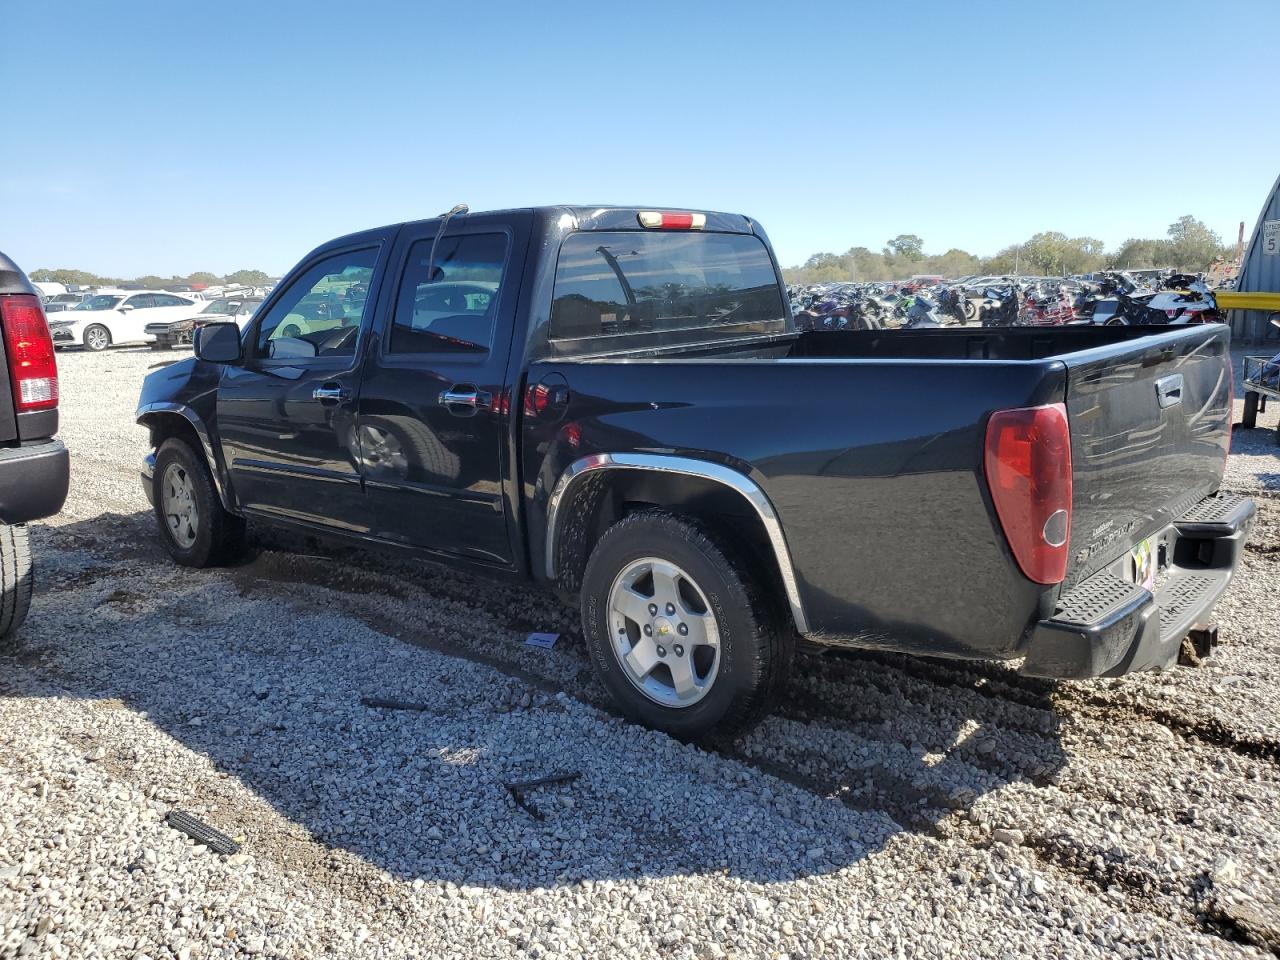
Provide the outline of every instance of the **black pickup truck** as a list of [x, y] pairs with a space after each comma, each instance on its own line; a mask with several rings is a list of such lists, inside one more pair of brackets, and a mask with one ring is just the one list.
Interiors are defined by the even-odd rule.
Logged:
[[64, 444], [53, 438], [58, 426], [58, 379], [53, 345], [38, 291], [12, 260], [0, 252], [0, 468], [0, 646], [4, 645], [27, 616], [34, 584], [33, 565], [26, 523], [58, 513], [66, 499], [69, 482], [69, 456]]
[[1249, 499], [1218, 493], [1229, 445], [1232, 383], [1225, 326], [796, 332], [767, 236], [749, 217], [707, 212], [558, 207], [448, 216], [372, 229], [321, 245], [286, 276], [245, 329], [213, 322], [198, 331], [194, 356], [147, 377], [137, 413], [154, 446], [142, 473], [167, 549], [178, 562], [201, 567], [231, 558], [242, 542], [245, 517], [396, 548], [489, 574], [538, 581], [580, 606], [586, 641], [599, 676], [627, 715], [685, 738], [742, 728], [760, 716], [785, 677], [798, 640], [962, 658], [1021, 658], [1025, 673], [1055, 677], [1109, 676], [1176, 663], [1183, 640], [1208, 614], [1232, 575], [1255, 508]]

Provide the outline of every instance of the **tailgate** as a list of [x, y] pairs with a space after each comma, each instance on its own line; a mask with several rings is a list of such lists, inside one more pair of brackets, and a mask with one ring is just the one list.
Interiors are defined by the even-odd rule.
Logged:
[[1217, 323], [1186, 328], [1155, 328], [1152, 335], [1059, 357], [1069, 369], [1066, 402], [1070, 425], [1073, 467], [1073, 506], [1070, 559], [1064, 591], [1108, 564], [1191, 508], [1220, 485], [1229, 435], [1231, 376], [1228, 327]]

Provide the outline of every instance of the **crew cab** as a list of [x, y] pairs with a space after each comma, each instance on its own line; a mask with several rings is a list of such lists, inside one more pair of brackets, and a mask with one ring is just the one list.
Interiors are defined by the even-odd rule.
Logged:
[[393, 549], [491, 575], [538, 582], [578, 606], [594, 669], [627, 716], [685, 738], [742, 729], [766, 712], [801, 641], [948, 657], [1020, 660], [1024, 673], [1078, 679], [1170, 666], [1229, 582], [1253, 517], [1253, 501], [1219, 491], [1228, 450], [1232, 384], [1225, 326], [796, 332], [766, 233], [750, 218], [722, 213], [569, 206], [444, 216], [350, 234], [313, 250], [270, 294], [247, 327], [211, 322], [196, 332], [195, 356], [149, 375], [136, 412], [153, 445], [141, 475], [166, 547], [177, 562], [198, 567], [230, 560], [241, 546], [246, 518]]
[[13, 260], [0, 252], [0, 647], [6, 646], [27, 615], [34, 587], [34, 573], [27, 523], [56, 514], [63, 506], [69, 487], [69, 455], [63, 443], [55, 438], [58, 426], [58, 380], [54, 350], [38, 290]]

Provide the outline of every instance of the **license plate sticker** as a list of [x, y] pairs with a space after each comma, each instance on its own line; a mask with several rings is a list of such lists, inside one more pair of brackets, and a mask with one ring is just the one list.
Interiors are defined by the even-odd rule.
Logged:
[[1144, 540], [1130, 552], [1133, 565], [1134, 582], [1148, 590], [1154, 592], [1156, 573], [1156, 567], [1154, 554], [1150, 540]]

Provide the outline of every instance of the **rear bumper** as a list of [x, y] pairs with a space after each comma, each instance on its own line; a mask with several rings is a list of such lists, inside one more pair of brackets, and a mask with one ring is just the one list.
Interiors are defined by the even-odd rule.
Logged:
[[50, 516], [60, 511], [66, 499], [69, 483], [69, 454], [62, 441], [50, 440], [29, 446], [0, 449], [0, 522], [7, 524], [19, 524]]
[[1151, 540], [1167, 558], [1166, 574], [1153, 592], [1124, 578], [1117, 564], [1091, 577], [1060, 598], [1054, 616], [1035, 625], [1021, 672], [1034, 676], [1072, 678], [1111, 676], [1170, 666], [1177, 661], [1184, 637], [1198, 624], [1206, 622], [1233, 575], [1257, 511], [1251, 497], [1220, 494], [1207, 498]]

